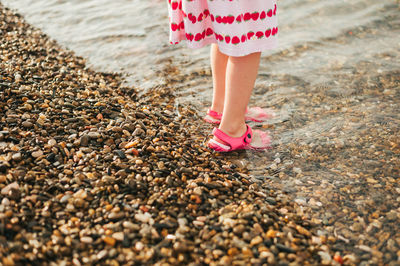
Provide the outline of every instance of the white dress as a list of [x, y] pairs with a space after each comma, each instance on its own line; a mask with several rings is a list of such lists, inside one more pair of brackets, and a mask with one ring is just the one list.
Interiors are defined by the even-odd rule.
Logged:
[[188, 47], [193, 48], [200, 48], [211, 43], [217, 43], [221, 52], [230, 56], [242, 56], [268, 49], [272, 49], [278, 46], [277, 38], [278, 28], [276, 0], [168, 0], [168, 4], [170, 24], [170, 43], [176, 44], [183, 40], [187, 40]]

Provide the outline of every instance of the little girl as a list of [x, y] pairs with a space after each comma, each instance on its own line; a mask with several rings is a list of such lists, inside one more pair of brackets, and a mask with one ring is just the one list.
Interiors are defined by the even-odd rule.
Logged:
[[204, 120], [211, 123], [219, 124], [219, 128], [214, 128], [213, 132], [214, 138], [209, 141], [208, 146], [213, 150], [225, 152], [243, 149], [269, 149], [270, 139], [267, 133], [259, 130], [253, 130], [244, 122], [249, 121], [260, 122], [270, 118], [271, 114], [259, 107], [247, 108], [257, 75], [262, 50], [275, 48], [277, 44], [277, 9], [276, 0], [168, 0], [170, 23], [170, 40], [174, 45], [182, 40], [187, 40], [187, 45], [191, 48], [200, 48], [211, 43], [211, 63], [213, 82], [213, 95], [212, 104]]

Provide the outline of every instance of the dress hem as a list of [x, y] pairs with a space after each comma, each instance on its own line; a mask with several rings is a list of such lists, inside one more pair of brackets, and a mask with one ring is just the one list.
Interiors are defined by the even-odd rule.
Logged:
[[[253, 44], [249, 43], [243, 46], [243, 48], [238, 47], [234, 49], [230, 49], [223, 45], [218, 46], [221, 53], [231, 56], [239, 57], [248, 55], [254, 53], [274, 49], [278, 47], [278, 37], [273, 37], [264, 45], [258, 42]], [[195, 43], [186, 39], [187, 46], [191, 49], [197, 49], [202, 48], [210, 44], [214, 43], [218, 44], [219, 42], [215, 38], [211, 37], [203, 40], [203, 41]], [[181, 41], [177, 41], [172, 43], [175, 44], [179, 43]]]

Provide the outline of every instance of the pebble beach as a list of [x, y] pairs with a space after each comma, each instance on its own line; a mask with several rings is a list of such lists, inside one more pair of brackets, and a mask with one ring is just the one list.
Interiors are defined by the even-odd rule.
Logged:
[[[354, 66], [353, 76], [337, 76], [342, 89], [317, 86], [311, 87], [299, 80], [282, 77], [282, 84], [300, 84], [302, 88], [278, 102], [272, 103], [277, 110], [289, 103], [298, 107], [295, 113], [284, 114], [279, 112], [276, 121], [260, 126], [278, 136], [271, 150], [265, 153], [237, 152], [227, 155], [212, 152], [205, 145], [212, 127], [201, 120], [201, 115], [188, 104], [178, 104], [172, 89], [186, 80], [194, 80], [198, 77], [209, 78], [210, 72], [180, 73], [173, 65], [158, 73], [163, 81], [156, 88], [144, 93], [126, 84], [122, 75], [95, 71], [87, 66], [85, 59], [77, 56], [26, 22], [22, 16], [0, 5], [0, 258], [3, 265], [390, 265], [400, 265], [400, 69], [381, 72], [373, 65], [361, 62]], [[298, 134], [295, 128], [307, 129], [312, 136], [294, 142], [286, 141], [290, 134]], [[320, 116], [340, 117], [319, 131], [313, 130]], [[297, 47], [293, 52], [270, 56], [295, 57], [305, 51], [306, 47]], [[382, 61], [399, 61], [400, 53], [382, 54]], [[399, 29], [398, 22], [389, 23], [375, 26]], [[367, 28], [350, 33], [362, 37], [372, 29]], [[334, 41], [346, 42], [347, 34]], [[255, 93], [264, 94], [261, 87]], [[339, 63], [329, 67], [340, 68]]]

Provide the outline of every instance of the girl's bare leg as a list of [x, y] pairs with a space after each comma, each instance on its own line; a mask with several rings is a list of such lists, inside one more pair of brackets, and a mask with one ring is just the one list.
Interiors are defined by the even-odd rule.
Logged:
[[228, 59], [230, 57], [220, 52], [217, 44], [212, 44], [211, 49], [210, 55], [212, 72], [213, 82], [213, 96], [211, 110], [221, 113], [224, 108], [225, 94], [225, 90], [226, 74]]
[[226, 72], [226, 79], [225, 83], [226, 87], [225, 95], [225, 99], [222, 119], [219, 128], [221, 130], [232, 137], [241, 137], [246, 131], [245, 116], [246, 108], [249, 102], [258, 72], [261, 53], [259, 52], [241, 57], [234, 57], [230, 56], [227, 63]]

